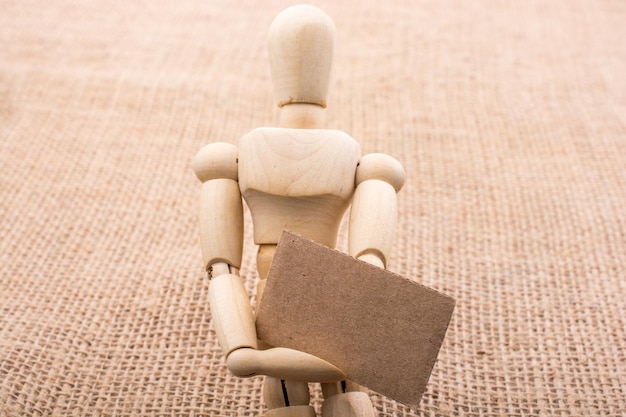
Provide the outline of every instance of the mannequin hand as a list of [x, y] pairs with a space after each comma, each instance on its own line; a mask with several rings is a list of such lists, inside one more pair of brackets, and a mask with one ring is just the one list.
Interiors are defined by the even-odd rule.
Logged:
[[245, 377], [257, 375], [265, 375], [286, 380], [308, 382], [332, 382], [345, 380], [346, 376], [343, 372], [333, 365], [315, 356], [299, 351], [286, 348], [277, 347], [264, 350], [257, 350], [249, 348], [242, 348], [235, 350], [228, 355], [227, 364], [230, 371], [236, 376]]

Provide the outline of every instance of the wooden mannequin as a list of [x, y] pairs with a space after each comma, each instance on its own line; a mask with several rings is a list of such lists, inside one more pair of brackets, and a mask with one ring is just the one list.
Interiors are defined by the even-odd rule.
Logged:
[[292, 6], [279, 14], [272, 24], [269, 35], [270, 64], [277, 102], [281, 109], [280, 127], [258, 128], [243, 136], [238, 147], [223, 143], [212, 143], [200, 150], [193, 163], [194, 171], [202, 183], [200, 211], [201, 245], [205, 266], [210, 275], [210, 304], [214, 326], [229, 369], [236, 376], [266, 375], [264, 394], [268, 417], [299, 416], [316, 416], [311, 405], [307, 382], [321, 382], [324, 397], [323, 416], [374, 416], [372, 405], [366, 393], [345, 379], [344, 373], [333, 365], [310, 354], [280, 347], [268, 347], [257, 341], [254, 314], [238, 271], [241, 266], [243, 241], [243, 219], [242, 196], [246, 201], [252, 216], [255, 242], [258, 246], [257, 263], [260, 279], [257, 299], [261, 303], [264, 284], [280, 234], [286, 229], [331, 247], [335, 247], [340, 220], [351, 203], [349, 230], [349, 252], [352, 256], [384, 268], [396, 219], [396, 193], [404, 183], [404, 170], [398, 161], [384, 154], [372, 154], [361, 157], [358, 143], [342, 131], [324, 129], [326, 100], [333, 58], [335, 24], [324, 12], [312, 6]]

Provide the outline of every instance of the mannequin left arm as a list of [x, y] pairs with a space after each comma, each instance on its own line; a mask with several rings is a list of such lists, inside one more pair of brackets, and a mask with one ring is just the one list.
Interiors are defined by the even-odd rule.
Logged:
[[384, 154], [370, 154], [361, 158], [356, 173], [356, 189], [354, 194], [350, 213], [349, 230], [349, 254], [354, 257], [385, 269], [387, 262], [387, 257], [393, 245], [392, 239], [395, 227], [397, 215], [397, 199], [396, 194], [403, 186], [405, 179], [405, 172], [403, 167], [396, 159]]

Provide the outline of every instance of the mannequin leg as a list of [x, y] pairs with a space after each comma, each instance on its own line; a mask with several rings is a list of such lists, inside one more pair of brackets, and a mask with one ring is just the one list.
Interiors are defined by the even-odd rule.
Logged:
[[270, 377], [266, 377], [264, 382], [263, 391], [263, 397], [268, 410], [265, 417], [316, 417], [315, 412], [313, 407], [309, 406], [310, 400], [310, 393], [307, 383], [288, 381]]
[[362, 387], [349, 381], [343, 381], [340, 383], [322, 384], [322, 391], [325, 399], [322, 405], [322, 417], [375, 417], [374, 409], [369, 396]]

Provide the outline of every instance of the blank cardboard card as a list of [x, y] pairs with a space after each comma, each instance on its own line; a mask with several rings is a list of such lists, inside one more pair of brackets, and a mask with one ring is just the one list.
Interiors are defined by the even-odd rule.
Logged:
[[259, 338], [274, 346], [293, 348], [315, 355], [339, 367], [350, 380], [405, 404], [416, 408], [425, 389], [447, 329], [455, 304], [454, 299], [410, 280], [299, 236], [285, 231], [280, 240], [270, 271], [257, 316], [257, 329]]

